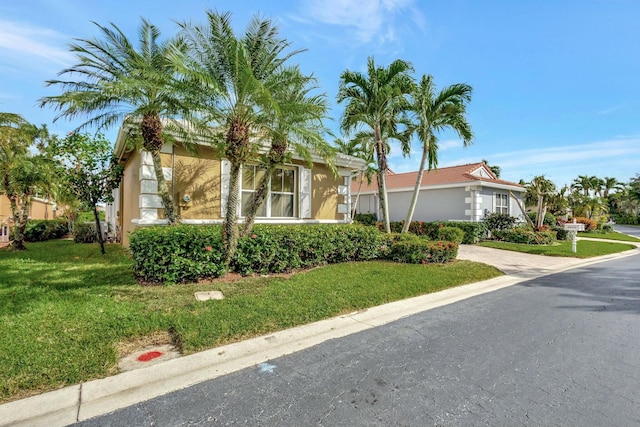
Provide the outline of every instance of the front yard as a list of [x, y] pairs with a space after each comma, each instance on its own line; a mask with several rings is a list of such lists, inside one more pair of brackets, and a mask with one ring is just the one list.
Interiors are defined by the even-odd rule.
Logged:
[[[185, 354], [397, 300], [491, 278], [501, 274], [496, 268], [463, 260], [442, 264], [414, 265], [377, 261], [329, 265], [293, 275], [245, 278], [239, 280], [168, 286], [140, 286], [134, 281], [128, 252], [118, 245], [108, 245], [106, 257], [100, 255], [98, 246], [59, 240], [28, 244], [29, 251], [15, 253], [0, 249], [0, 403], [87, 380], [116, 374], [118, 359], [133, 348], [131, 344], [146, 337], [166, 337]], [[223, 301], [197, 302], [194, 297], [194, 291], [220, 290], [227, 296]]]

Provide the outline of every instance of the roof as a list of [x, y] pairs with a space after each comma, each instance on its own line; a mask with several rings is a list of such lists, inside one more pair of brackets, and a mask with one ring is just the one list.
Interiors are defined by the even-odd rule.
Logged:
[[[424, 171], [421, 183], [421, 187], [455, 186], [457, 184], [461, 186], [473, 183], [483, 183], [492, 184], [498, 187], [513, 187], [513, 189], [524, 189], [524, 187], [516, 183], [499, 179], [489, 168], [484, 162], [475, 163], [434, 169], [429, 171]], [[386, 175], [386, 180], [387, 190], [414, 188], [416, 183], [418, 172], [413, 172], [390, 174]], [[361, 193], [378, 192], [377, 179], [375, 176], [371, 183], [372, 184], [362, 183]], [[355, 180], [352, 184], [352, 191], [357, 192], [360, 185], [359, 181]]]

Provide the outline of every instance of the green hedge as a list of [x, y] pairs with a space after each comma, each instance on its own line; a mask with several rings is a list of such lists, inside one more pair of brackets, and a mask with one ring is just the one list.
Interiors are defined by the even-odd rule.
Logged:
[[556, 239], [556, 234], [553, 230], [537, 231], [533, 231], [531, 228], [522, 226], [523, 227], [515, 227], [509, 230], [495, 231], [494, 233], [494, 237], [500, 240], [513, 243], [534, 244], [552, 244]]
[[[391, 239], [388, 253], [384, 253], [383, 256], [396, 262], [417, 264], [438, 263], [444, 263], [453, 260], [457, 255], [458, 243], [454, 241], [431, 241], [426, 237], [422, 237], [412, 234], [396, 234], [388, 235], [387, 239]], [[454, 229], [460, 233], [462, 233], [459, 229]]]
[[29, 220], [25, 229], [25, 240], [29, 242], [36, 242], [54, 239], [59, 239], [69, 232], [67, 220], [61, 219], [53, 219], [51, 220]]
[[[409, 249], [392, 248], [397, 241], [418, 239], [425, 244], [419, 244], [419, 251], [415, 258], [421, 262], [445, 262], [456, 258], [458, 246], [456, 242], [430, 241], [406, 234], [401, 237], [380, 233], [376, 228], [357, 224], [349, 225], [269, 225], [259, 224], [254, 227], [252, 235], [239, 240], [237, 251], [228, 269], [243, 275], [279, 273], [333, 263], [379, 259], [392, 259], [400, 257], [399, 250], [407, 253]], [[132, 253], [135, 274], [142, 280], [152, 282], [175, 283], [193, 281], [201, 278], [218, 277], [225, 273], [221, 259], [222, 246], [220, 226], [179, 225], [171, 227], [146, 227], [135, 230], [130, 236], [130, 249]], [[406, 255], [403, 262], [410, 262]]]
[[[433, 222], [411, 221], [409, 228], [409, 232], [421, 236], [426, 236], [432, 240], [439, 240], [439, 231], [444, 227], [454, 227], [464, 231], [464, 236], [461, 243], [466, 244], [475, 244], [484, 238], [487, 233], [487, 227], [485, 223], [481, 222], [446, 221]], [[399, 233], [404, 225], [404, 221], [390, 223], [392, 232]], [[379, 229], [383, 231], [383, 223], [377, 223]]]

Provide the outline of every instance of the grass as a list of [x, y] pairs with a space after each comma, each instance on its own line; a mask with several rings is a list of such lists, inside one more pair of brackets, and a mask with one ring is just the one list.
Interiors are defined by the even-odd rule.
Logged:
[[[371, 262], [332, 265], [285, 277], [257, 277], [228, 282], [151, 287], [140, 286], [133, 279], [130, 260], [125, 249], [116, 245], [107, 245], [107, 256], [100, 256], [98, 245], [77, 244], [66, 240], [28, 244], [28, 251], [16, 253], [0, 249], [0, 403], [41, 392], [117, 373], [118, 350], [144, 337], [166, 335], [186, 354], [255, 336], [385, 303], [497, 276], [501, 274], [496, 268], [463, 260], [441, 265], [406, 265], [387, 262]], [[199, 302], [193, 298], [194, 291], [222, 290], [226, 300]]]
[[533, 245], [504, 242], [490, 241], [478, 243], [478, 245], [488, 247], [540, 255], [567, 257], [588, 258], [616, 253], [635, 248], [635, 246], [629, 244], [598, 241], [581, 240], [577, 242], [577, 253], [572, 253], [572, 242], [568, 241], [564, 241], [551, 245]]
[[599, 239], [614, 240], [621, 241], [640, 242], [639, 238], [625, 234], [617, 232], [597, 233], [599, 232], [578, 232], [578, 237], [592, 238]]

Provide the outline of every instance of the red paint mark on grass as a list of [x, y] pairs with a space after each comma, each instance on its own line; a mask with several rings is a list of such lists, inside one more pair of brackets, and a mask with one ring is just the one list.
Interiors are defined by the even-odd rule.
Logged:
[[143, 362], [147, 362], [163, 355], [163, 353], [159, 351], [151, 351], [140, 355], [137, 359], [137, 360]]

